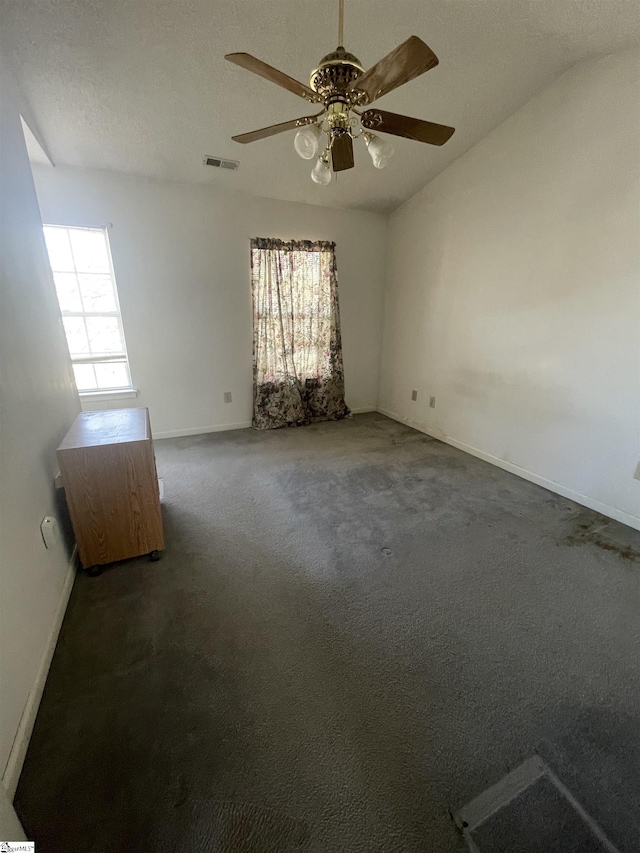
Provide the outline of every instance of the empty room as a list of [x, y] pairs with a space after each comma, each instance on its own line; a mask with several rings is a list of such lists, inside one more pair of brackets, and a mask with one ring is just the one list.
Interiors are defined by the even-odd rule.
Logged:
[[77, 853], [634, 853], [640, 852], [640, 5], [634, 0], [70, 0], [0, 0], [0, 427], [0, 850]]

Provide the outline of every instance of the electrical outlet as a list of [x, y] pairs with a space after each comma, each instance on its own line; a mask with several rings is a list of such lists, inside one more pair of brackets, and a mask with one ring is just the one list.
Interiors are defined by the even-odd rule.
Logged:
[[41, 523], [41, 533], [46, 548], [49, 549], [55, 546], [58, 541], [58, 525], [56, 519], [53, 517], [48, 516], [43, 519]]
[[226, 391], [225, 393], [224, 391], [224, 402], [227, 403], [231, 403], [232, 401], [232, 394], [230, 391]]
[[429, 404], [430, 408], [435, 408], [436, 406], [436, 397], [434, 396], [430, 396], [430, 399]]
[[411, 400], [413, 401], [417, 401], [417, 390], [412, 390], [411, 396]]

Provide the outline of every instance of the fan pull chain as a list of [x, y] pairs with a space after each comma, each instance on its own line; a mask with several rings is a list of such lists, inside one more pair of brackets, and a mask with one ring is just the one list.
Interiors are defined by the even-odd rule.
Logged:
[[339, 0], [339, 25], [338, 46], [344, 46], [344, 40], [343, 42], [344, 34], [344, 0]]

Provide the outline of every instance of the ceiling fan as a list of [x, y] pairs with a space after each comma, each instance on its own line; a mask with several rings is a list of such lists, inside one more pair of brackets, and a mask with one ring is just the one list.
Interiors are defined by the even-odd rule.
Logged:
[[[377, 109], [365, 109], [375, 100], [438, 65], [438, 59], [431, 49], [417, 36], [412, 36], [376, 64], [366, 71], [357, 58], [343, 47], [344, 0], [339, 0], [339, 47], [323, 58], [311, 75], [309, 87], [247, 53], [232, 53], [225, 56], [227, 60], [276, 84], [312, 103], [323, 105], [318, 113], [232, 137], [234, 141], [245, 144], [293, 129], [299, 128], [294, 141], [297, 153], [304, 159], [318, 158], [310, 176], [317, 183], [325, 185], [331, 181], [332, 173], [346, 170], [354, 167], [353, 140], [362, 136], [375, 166], [382, 169], [393, 155], [393, 145], [373, 134], [373, 130], [439, 146], [447, 142], [454, 132], [454, 128]], [[326, 134], [326, 144], [321, 147], [322, 134]]]

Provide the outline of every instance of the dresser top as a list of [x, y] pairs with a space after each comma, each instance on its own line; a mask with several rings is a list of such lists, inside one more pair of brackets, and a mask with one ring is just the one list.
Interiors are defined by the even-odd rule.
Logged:
[[131, 408], [125, 409], [85, 412], [78, 415], [58, 449], [65, 450], [113, 444], [146, 441], [151, 438], [151, 434], [147, 408]]

